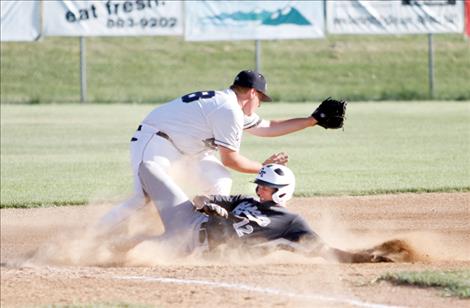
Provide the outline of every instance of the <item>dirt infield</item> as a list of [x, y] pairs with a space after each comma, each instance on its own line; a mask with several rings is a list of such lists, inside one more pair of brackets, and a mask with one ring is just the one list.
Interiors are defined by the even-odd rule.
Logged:
[[[83, 207], [66, 207], [31, 209], [1, 209], [1, 307], [51, 305], [88, 305], [92, 304], [111, 305], [144, 305], [164, 307], [238, 307], [242, 305], [257, 307], [385, 307], [397, 306], [418, 307], [470, 307], [470, 301], [444, 297], [436, 290], [394, 286], [386, 282], [375, 282], [376, 277], [386, 272], [455, 269], [470, 268], [470, 193], [408, 194], [353, 197], [297, 198], [289, 204], [293, 211], [303, 214], [317, 232], [330, 244], [345, 249], [365, 248], [390, 239], [403, 239], [415, 250], [417, 257], [414, 263], [337, 264], [317, 258], [309, 259], [286, 252], [279, 252], [256, 260], [238, 256], [228, 256], [223, 260], [175, 260], [164, 257], [147, 245], [139, 245], [124, 255], [112, 250], [108, 239], [99, 242], [90, 240], [89, 233], [90, 227], [111, 205], [91, 205]], [[116, 240], [123, 236], [144, 232], [157, 233], [162, 229], [154, 210], [150, 208], [135, 216], [126, 229], [116, 231]]]

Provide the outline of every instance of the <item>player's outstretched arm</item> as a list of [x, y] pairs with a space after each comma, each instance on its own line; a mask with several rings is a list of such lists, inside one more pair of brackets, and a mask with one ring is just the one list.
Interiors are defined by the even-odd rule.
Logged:
[[370, 263], [389, 262], [393, 262], [393, 260], [384, 255], [378, 254], [374, 254], [372, 251], [366, 250], [354, 252], [343, 250], [336, 248], [330, 246], [325, 243], [321, 243], [321, 245], [317, 245], [310, 249], [305, 250], [304, 252], [308, 251], [308, 255], [313, 256], [317, 256], [321, 257], [326, 260], [339, 262], [342, 263]]
[[343, 263], [366, 263], [389, 262], [394, 262], [390, 259], [381, 254], [374, 254], [372, 250], [365, 250], [354, 252], [339, 249], [330, 246], [317, 237], [305, 236], [307, 237], [302, 238], [300, 242], [296, 244], [296, 252], [300, 253], [306, 256], [313, 257], [320, 257], [328, 261], [333, 261]]
[[269, 121], [265, 120], [261, 121], [259, 125], [253, 127], [246, 130], [245, 131], [253, 135], [263, 137], [275, 137], [284, 135], [292, 133], [310, 127], [317, 125], [317, 120], [310, 116], [302, 118], [295, 118], [284, 120], [273, 120]]
[[346, 251], [331, 247], [326, 247], [321, 251], [321, 255], [324, 259], [337, 261], [343, 263], [368, 263], [389, 262], [393, 262], [392, 260], [387, 258], [372, 254], [366, 251], [362, 252], [352, 252]]
[[321, 102], [321, 103], [313, 112], [310, 116], [301, 118], [295, 118], [284, 120], [270, 120], [272, 121], [263, 120], [256, 126], [245, 130], [249, 133], [257, 136], [266, 137], [273, 137], [280, 136], [295, 132], [313, 126], [318, 125], [326, 129], [335, 129], [342, 128], [344, 124], [347, 104], [346, 100], [337, 100], [329, 97]]

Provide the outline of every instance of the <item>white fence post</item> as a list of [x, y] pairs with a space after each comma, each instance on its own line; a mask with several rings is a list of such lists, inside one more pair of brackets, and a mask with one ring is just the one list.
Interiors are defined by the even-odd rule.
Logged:
[[83, 103], [87, 101], [87, 86], [86, 65], [86, 43], [85, 39], [82, 35], [80, 38], [80, 103]]
[[434, 69], [433, 48], [433, 37], [432, 33], [429, 33], [428, 36], [428, 74], [429, 90], [429, 94], [431, 98], [434, 98]]
[[261, 45], [260, 40], [255, 40], [255, 69], [257, 72], [261, 72]]

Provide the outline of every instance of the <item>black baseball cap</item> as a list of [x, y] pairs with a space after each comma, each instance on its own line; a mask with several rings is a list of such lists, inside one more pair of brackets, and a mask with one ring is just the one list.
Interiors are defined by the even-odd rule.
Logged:
[[271, 97], [267, 95], [267, 86], [266, 81], [263, 75], [255, 71], [251, 70], [244, 70], [237, 74], [234, 81], [233, 85], [241, 86], [242, 87], [253, 88], [260, 92], [263, 96], [261, 100], [268, 102], [272, 101]]

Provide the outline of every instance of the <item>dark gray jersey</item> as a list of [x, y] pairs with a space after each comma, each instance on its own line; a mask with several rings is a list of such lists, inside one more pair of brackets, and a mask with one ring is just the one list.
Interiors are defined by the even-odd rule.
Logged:
[[267, 202], [261, 203], [250, 196], [237, 195], [233, 196], [215, 196], [211, 197], [211, 202], [219, 205], [225, 208], [230, 214], [231, 219], [225, 219], [212, 215], [207, 223], [207, 230], [210, 246], [215, 247], [221, 243], [240, 244], [254, 244], [281, 239], [297, 242], [302, 238], [312, 238], [317, 239], [318, 235], [312, 230], [304, 219], [300, 216], [290, 212], [284, 207], [272, 202]]

